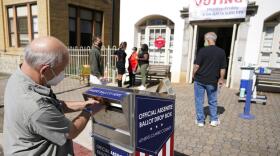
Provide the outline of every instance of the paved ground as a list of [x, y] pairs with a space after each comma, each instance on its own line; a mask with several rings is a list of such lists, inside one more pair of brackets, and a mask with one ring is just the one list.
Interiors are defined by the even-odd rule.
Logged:
[[[238, 90], [232, 90], [227, 88], [223, 88], [220, 93], [219, 100], [219, 106], [218, 110], [220, 115], [221, 125], [218, 127], [210, 127], [208, 123], [203, 128], [197, 127], [194, 123], [195, 120], [193, 86], [184, 84], [173, 84], [176, 91], [176, 112], [175, 135], [175, 156], [184, 155], [232, 155], [258, 155], [262, 156], [264, 155], [275, 156], [280, 155], [280, 94], [265, 93], [268, 97], [267, 105], [256, 104], [252, 104], [250, 112], [256, 116], [256, 120], [243, 120], [237, 116], [243, 111], [243, 103], [238, 103], [236, 94]], [[78, 81], [70, 80], [66, 80], [55, 89], [59, 98], [66, 100], [82, 100], [81, 93], [87, 89], [87, 88], [76, 89], [81, 86]], [[3, 93], [3, 86], [5, 83], [5, 79], [0, 80], [0, 105], [2, 102], [1, 96]], [[69, 118], [73, 118], [78, 113], [74, 113], [67, 115]], [[0, 129], [2, 132], [2, 125], [3, 115], [0, 118]], [[88, 132], [84, 132], [83, 137], [87, 137], [89, 136]], [[208, 108], [206, 103], [205, 106], [205, 111], [208, 115]], [[3, 112], [3, 108], [0, 108], [0, 116]], [[155, 88], [150, 88], [151, 92], [155, 90]], [[90, 144], [85, 146], [90, 148]]]

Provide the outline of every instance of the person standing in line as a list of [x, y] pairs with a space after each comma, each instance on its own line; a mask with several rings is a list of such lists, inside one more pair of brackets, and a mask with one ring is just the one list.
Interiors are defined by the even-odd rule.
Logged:
[[146, 77], [147, 71], [149, 64], [149, 59], [148, 46], [147, 44], [143, 44], [142, 43], [141, 48], [138, 54], [138, 63], [141, 73], [141, 86], [137, 89], [141, 90], [145, 90], [147, 88], [145, 87], [146, 81]]
[[[67, 156], [74, 156], [72, 140], [80, 134], [85, 127], [93, 113], [93, 107], [97, 111], [95, 106], [99, 102], [94, 100], [82, 101], [62, 101], [56, 98], [56, 96], [50, 86], [55, 86], [63, 80], [64, 76], [64, 71], [69, 61], [69, 53], [65, 45], [60, 41], [53, 37], [41, 37], [33, 40], [24, 50], [24, 61], [17, 69], [8, 80], [5, 91], [4, 100], [4, 135], [4, 156], [22, 155]], [[82, 112], [72, 121], [65, 117], [64, 113], [80, 111]]]
[[101, 79], [104, 75], [104, 71], [102, 62], [101, 53], [102, 42], [100, 37], [97, 36], [93, 38], [93, 48], [90, 50], [89, 55], [89, 62], [91, 70], [90, 81], [90, 83], [95, 84], [102, 84], [101, 81]]
[[118, 50], [113, 53], [116, 55], [117, 59], [116, 65], [118, 73], [117, 77], [118, 87], [122, 87], [122, 78], [124, 73], [125, 75], [125, 69], [126, 57], [127, 55], [125, 51], [127, 46], [127, 42], [121, 42], [121, 43]]
[[137, 52], [137, 48], [135, 47], [133, 47], [132, 50], [133, 51], [131, 55], [128, 60], [129, 60], [129, 65], [128, 69], [129, 73], [129, 87], [133, 87], [135, 84], [135, 76], [137, 69], [138, 63], [137, 59], [138, 55]]
[[196, 57], [194, 64], [193, 74], [194, 82], [195, 106], [196, 114], [196, 124], [200, 127], [204, 126], [205, 116], [203, 110], [204, 98], [205, 90], [207, 94], [210, 113], [210, 125], [215, 127], [220, 124], [217, 113], [217, 87], [222, 87], [224, 84], [224, 79], [226, 68], [226, 58], [225, 51], [215, 45], [217, 39], [217, 35], [213, 32], [207, 32], [204, 37], [205, 42], [204, 45], [205, 47], [199, 50]]

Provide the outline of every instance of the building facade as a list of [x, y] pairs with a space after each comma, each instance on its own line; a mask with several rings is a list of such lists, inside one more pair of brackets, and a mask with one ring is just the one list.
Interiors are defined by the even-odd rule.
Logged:
[[91, 46], [93, 36], [101, 36], [102, 39], [105, 45], [113, 45], [118, 44], [119, 20], [119, 9], [120, 1], [110, 0], [29, 0], [0, 0], [0, 22], [1, 20], [0, 29], [0, 72], [10, 73], [15, 69], [17, 64], [21, 61], [22, 52], [25, 46], [31, 41], [39, 36], [53, 36], [59, 39], [67, 46]]
[[[246, 16], [242, 18], [202, 20], [194, 21], [190, 20], [189, 14], [189, 10], [191, 3], [199, 3], [203, 4], [212, 3], [228, 3], [230, 8], [230, 4], [235, 0], [186, 0], [177, 0], [175, 4], [172, 0], [155, 0], [151, 1], [147, 0], [121, 0], [120, 25], [120, 41], [128, 41], [128, 47], [136, 46], [138, 47], [143, 43], [148, 43], [150, 50], [150, 63], [155, 64], [171, 64], [171, 82], [180, 82], [191, 83], [192, 79], [192, 74], [193, 63], [196, 53], [199, 48], [203, 47], [203, 37], [206, 32], [212, 31], [216, 32], [218, 36], [217, 45], [225, 50], [227, 57], [227, 86], [233, 88], [239, 88], [241, 72], [240, 67], [246, 65], [258, 65], [270, 67], [280, 68], [280, 33], [280, 2], [272, 0], [258, 0], [247, 2]], [[155, 44], [159, 37], [164, 38], [165, 44], [162, 48], [158, 48]], [[241, 2], [244, 0], [236, 0], [235, 1]]]

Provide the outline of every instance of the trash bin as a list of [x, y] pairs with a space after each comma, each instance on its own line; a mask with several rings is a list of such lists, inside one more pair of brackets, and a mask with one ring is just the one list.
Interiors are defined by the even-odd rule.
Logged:
[[107, 108], [103, 111], [96, 113], [92, 118], [92, 132], [93, 148], [94, 155], [98, 156], [111, 155], [116, 156], [120, 155], [124, 156], [141, 155], [159, 155], [164, 152], [168, 155], [173, 156], [174, 150], [174, 131], [175, 109], [175, 96], [162, 93], [157, 93], [142, 91], [114, 87], [95, 85], [83, 94], [85, 99], [90, 98], [99, 99], [101, 102], [106, 104]]

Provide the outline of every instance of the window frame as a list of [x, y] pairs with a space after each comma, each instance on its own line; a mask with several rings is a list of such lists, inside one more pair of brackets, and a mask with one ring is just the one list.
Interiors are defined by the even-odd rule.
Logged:
[[[37, 26], [38, 26], [38, 22], [39, 24], [38, 19], [38, 7], [36, 3], [32, 3], [31, 5], [30, 3], [30, 13], [29, 11], [31, 18], [31, 37], [32, 41], [35, 37], [34, 37], [36, 33], [38, 36], [39, 32], [38, 27], [37, 28], [37, 31], [34, 31], [34, 27], [33, 18], [37, 18]], [[35, 5], [36, 5], [37, 9], [37, 13], [35, 16], [32, 11], [32, 6]]]
[[[29, 3], [17, 4], [11, 5], [7, 5], [6, 8], [7, 15], [5, 16], [7, 17], [8, 35], [9, 39], [7, 40], [9, 41], [8, 46], [17, 48], [27, 46], [25, 45], [21, 45], [20, 40], [20, 36], [18, 23], [18, 19], [23, 17], [18, 17], [17, 11], [17, 7], [20, 7], [25, 6], [27, 11], [27, 25], [28, 33], [27, 31], [28, 37], [28, 41], [30, 42], [34, 39], [33, 26], [33, 17], [37, 17], [38, 20], [38, 15], [33, 15], [31, 10], [31, 6], [34, 5], [38, 6], [36, 2], [31, 2]], [[13, 13], [12, 17], [9, 17], [9, 11], [7, 11], [11, 8], [12, 9], [12, 13]], [[11, 25], [10, 20], [13, 19], [13, 28], [11, 28]], [[14, 36], [14, 41], [12, 41], [12, 33]], [[14, 45], [11, 44], [14, 42]], [[13, 29], [13, 33], [12, 31], [11, 29]], [[38, 34], [38, 30], [36, 33]]]
[[[81, 21], [87, 21], [91, 22], [92, 27], [91, 36], [92, 34], [91, 38], [96, 35], [101, 36], [103, 33], [103, 21], [104, 15], [103, 11], [101, 11], [94, 9], [78, 6], [70, 4], [69, 6], [68, 4], [68, 20], [73, 19], [71, 20], [75, 20], [76, 24], [75, 33], [76, 31], [76, 44], [74, 45], [70, 45], [70, 25], [67, 26], [69, 26], [68, 31], [68, 37], [69, 35], [68, 44], [70, 46], [76, 46], [80, 47], [81, 45], [81, 35], [82, 33], [80, 29], [81, 29]], [[81, 10], [86, 10], [91, 12], [92, 14], [92, 20], [84, 19], [81, 18]], [[75, 8], [76, 12], [76, 17], [71, 17], [70, 15], [69, 8]], [[97, 34], [96, 25], [99, 24], [100, 26], [100, 34], [101, 35]], [[101, 18], [100, 21], [96, 20], [95, 14], [100, 14]], [[68, 23], [69, 25], [69, 22]]]

